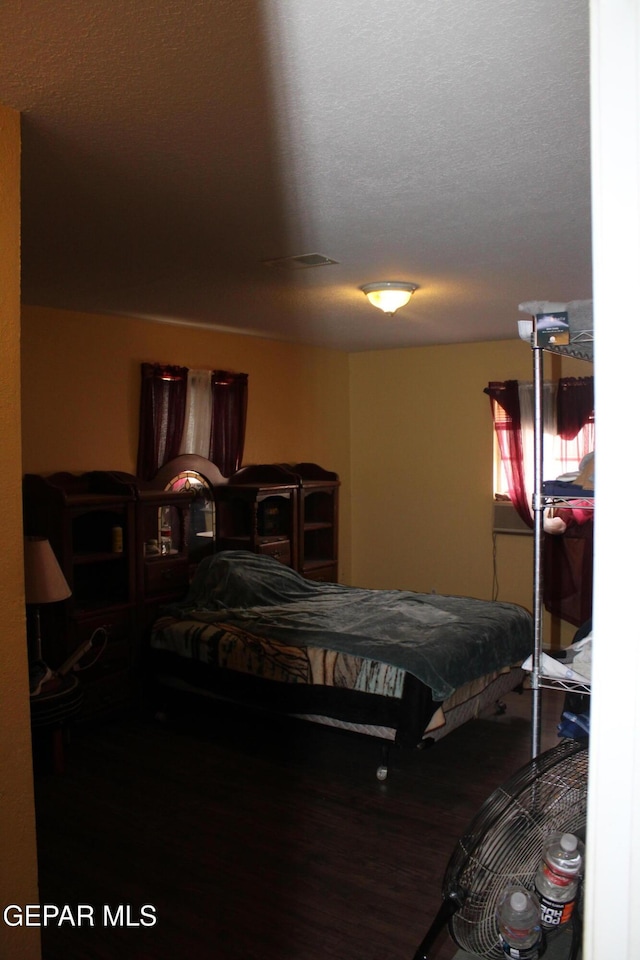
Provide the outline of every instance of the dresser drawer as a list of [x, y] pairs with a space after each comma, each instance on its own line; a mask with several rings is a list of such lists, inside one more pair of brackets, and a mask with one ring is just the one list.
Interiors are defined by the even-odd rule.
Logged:
[[179, 593], [187, 591], [189, 584], [189, 569], [187, 557], [177, 559], [173, 558], [153, 560], [145, 563], [145, 596], [155, 596], [170, 593]]
[[[132, 644], [135, 632], [135, 610], [132, 606], [122, 608], [106, 609], [96, 613], [74, 617], [72, 621], [72, 638], [76, 646], [92, 638], [96, 632], [104, 630], [107, 634], [110, 642]], [[100, 642], [99, 634], [95, 641]]]
[[291, 545], [289, 540], [279, 540], [273, 541], [263, 542], [259, 544], [258, 553], [269, 556], [281, 562], [286, 565], [291, 565]]
[[332, 563], [325, 565], [305, 568], [303, 571], [304, 578], [315, 581], [324, 582], [329, 582], [333, 583], [337, 582], [337, 564]]

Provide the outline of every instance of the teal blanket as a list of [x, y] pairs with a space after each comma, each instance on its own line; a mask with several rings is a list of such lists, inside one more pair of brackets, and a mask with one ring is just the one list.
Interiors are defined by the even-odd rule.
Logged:
[[396, 590], [372, 590], [307, 580], [272, 558], [243, 551], [225, 551], [201, 561], [186, 599], [162, 611], [176, 618], [224, 624], [292, 646], [314, 646], [401, 667], [431, 688], [434, 700], [443, 701], [464, 684], [493, 671], [519, 664], [532, 652], [534, 627], [530, 613], [516, 604]]

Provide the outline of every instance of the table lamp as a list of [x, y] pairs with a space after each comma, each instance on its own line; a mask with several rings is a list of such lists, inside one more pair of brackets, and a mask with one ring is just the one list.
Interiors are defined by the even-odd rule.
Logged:
[[43, 537], [26, 537], [24, 544], [25, 593], [26, 604], [33, 606], [35, 611], [35, 658], [30, 658], [29, 666], [31, 694], [35, 695], [44, 682], [53, 675], [42, 659], [42, 650], [40, 616], [40, 605], [61, 601], [71, 596], [71, 591], [48, 540]]

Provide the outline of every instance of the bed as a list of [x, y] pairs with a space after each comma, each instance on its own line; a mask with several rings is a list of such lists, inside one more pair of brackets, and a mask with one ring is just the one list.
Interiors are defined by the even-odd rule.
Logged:
[[[223, 551], [201, 561], [185, 599], [164, 609], [154, 624], [150, 638], [150, 662], [154, 678], [164, 686], [186, 689], [379, 737], [383, 741], [414, 747], [433, 743], [522, 682], [521, 662], [531, 653], [533, 638], [532, 615], [516, 604], [396, 590], [371, 590], [308, 580], [271, 557], [243, 551]], [[377, 771], [381, 780], [387, 773], [386, 757]]]

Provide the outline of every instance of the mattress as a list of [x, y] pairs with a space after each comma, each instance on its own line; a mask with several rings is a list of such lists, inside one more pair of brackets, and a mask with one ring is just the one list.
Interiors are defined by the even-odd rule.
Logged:
[[325, 685], [350, 685], [369, 692], [374, 688], [396, 688], [408, 673], [430, 689], [434, 700], [443, 702], [465, 683], [523, 661], [533, 648], [533, 622], [530, 614], [517, 604], [395, 590], [373, 590], [309, 581], [271, 558], [242, 551], [226, 551], [201, 562], [187, 599], [166, 611], [174, 624], [161, 620], [153, 631], [152, 646], [222, 667], [282, 679], [288, 682], [321, 682]]
[[242, 551], [226, 551], [202, 561], [186, 600], [167, 609], [154, 625], [150, 640], [154, 671], [164, 685], [181, 685], [191, 690], [377, 736], [411, 746], [439, 738], [522, 681], [521, 663], [533, 647], [533, 625], [529, 613], [515, 604], [388, 590], [369, 590], [308, 581], [276, 560]]

